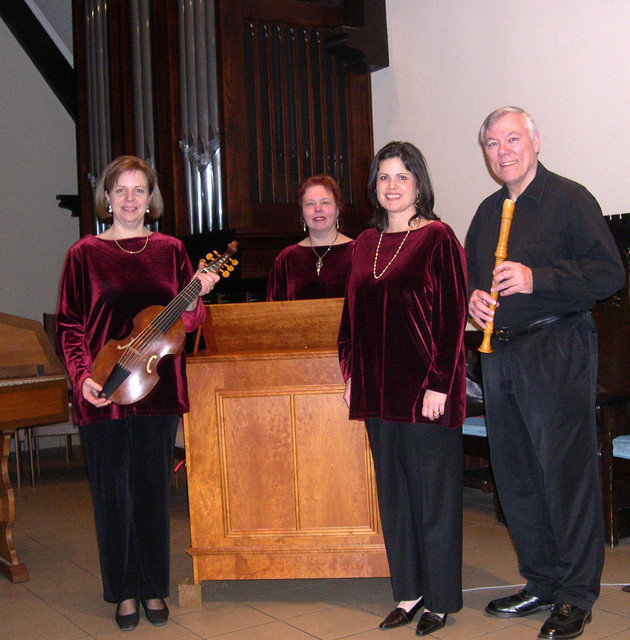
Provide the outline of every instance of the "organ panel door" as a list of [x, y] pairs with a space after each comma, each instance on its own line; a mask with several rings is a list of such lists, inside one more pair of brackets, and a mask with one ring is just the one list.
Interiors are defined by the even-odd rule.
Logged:
[[343, 14], [340, 8], [290, 0], [274, 2], [219, 0], [218, 33], [220, 44], [219, 57], [223, 75], [221, 100], [225, 148], [226, 195], [231, 226], [238, 228], [274, 228], [298, 230], [298, 218], [293, 201], [296, 188], [304, 178], [317, 173], [328, 173], [337, 179], [350, 206], [346, 225], [356, 229], [361, 225], [361, 213], [351, 204], [364, 202], [367, 172], [372, 155], [371, 130], [371, 102], [369, 74], [348, 72], [341, 57], [329, 51], [329, 34], [342, 25]]

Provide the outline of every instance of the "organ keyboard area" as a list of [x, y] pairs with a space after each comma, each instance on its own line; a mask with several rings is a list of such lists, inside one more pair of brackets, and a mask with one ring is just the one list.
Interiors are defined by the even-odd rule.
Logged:
[[55, 353], [41, 323], [26, 318], [0, 313], [0, 431], [2, 438], [0, 493], [0, 572], [13, 582], [23, 582], [28, 580], [27, 566], [19, 560], [12, 541], [12, 533], [15, 520], [15, 500], [8, 473], [8, 461], [11, 436], [16, 429], [38, 425], [68, 421], [68, 392], [65, 371], [61, 362]]

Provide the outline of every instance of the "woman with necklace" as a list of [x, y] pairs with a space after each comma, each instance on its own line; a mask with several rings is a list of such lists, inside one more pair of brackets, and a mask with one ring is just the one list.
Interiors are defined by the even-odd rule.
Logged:
[[381, 521], [396, 606], [379, 625], [383, 630], [409, 623], [424, 608], [415, 633], [424, 636], [445, 626], [448, 614], [461, 610], [462, 510], [463, 455], [461, 426], [465, 417], [465, 359], [463, 342], [467, 313], [466, 267], [463, 249], [449, 226], [440, 221], [433, 211], [434, 196], [425, 160], [418, 148], [407, 142], [391, 142], [378, 152], [371, 165], [368, 181], [369, 198], [374, 208], [374, 228], [364, 231], [355, 241], [338, 341], [341, 370], [346, 384], [344, 395], [352, 419], [365, 420], [375, 471]]
[[93, 496], [97, 536], [105, 600], [117, 604], [115, 619], [122, 630], [131, 630], [139, 623], [139, 601], [143, 606], [147, 620], [154, 625], [166, 624], [169, 612], [164, 600], [169, 594], [169, 496], [174, 444], [180, 414], [189, 411], [184, 355], [159, 361], [160, 379], [153, 393], [134, 405], [119, 405], [97, 396], [102, 387], [91, 378], [92, 361], [108, 339], [120, 340], [131, 334], [133, 318], [149, 305], [167, 305], [194, 277], [200, 278], [201, 290], [181, 316], [186, 331], [194, 331], [206, 317], [201, 296], [207, 294], [219, 279], [215, 274], [194, 273], [182, 243], [173, 237], [147, 231], [145, 222], [159, 219], [163, 206], [155, 171], [138, 157], [120, 156], [106, 167], [95, 194], [96, 214], [112, 223], [102, 234], [84, 236], [69, 249], [62, 272], [56, 320], [56, 339], [72, 385], [74, 422], [78, 424]]
[[276, 257], [268, 279], [267, 301], [343, 297], [349, 265], [352, 239], [339, 232], [339, 217], [343, 207], [342, 194], [335, 180], [325, 174], [307, 178], [300, 186], [297, 192], [297, 197], [301, 212], [303, 229], [308, 232], [308, 236], [298, 243], [286, 248]]

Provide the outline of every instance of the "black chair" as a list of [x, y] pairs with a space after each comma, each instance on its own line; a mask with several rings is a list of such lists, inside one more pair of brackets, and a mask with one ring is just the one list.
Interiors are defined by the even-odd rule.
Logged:
[[467, 364], [467, 392], [466, 419], [463, 425], [464, 468], [464, 485], [479, 488], [485, 493], [493, 493], [495, 516], [498, 522], [505, 524], [505, 519], [500, 504], [493, 477], [487, 433], [484, 414], [483, 391], [481, 373], [481, 363], [478, 347], [481, 343], [483, 335], [482, 331], [469, 330], [465, 331], [465, 345]]

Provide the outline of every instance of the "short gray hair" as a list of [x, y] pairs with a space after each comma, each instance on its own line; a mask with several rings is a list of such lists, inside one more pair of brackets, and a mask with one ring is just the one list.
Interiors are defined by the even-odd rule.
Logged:
[[530, 114], [520, 107], [510, 106], [504, 106], [492, 112], [484, 121], [481, 127], [479, 135], [479, 139], [482, 145], [485, 146], [486, 136], [487, 132], [495, 123], [498, 119], [507, 114], [516, 114], [524, 116], [529, 135], [531, 141], [534, 137], [538, 130], [534, 121]]

